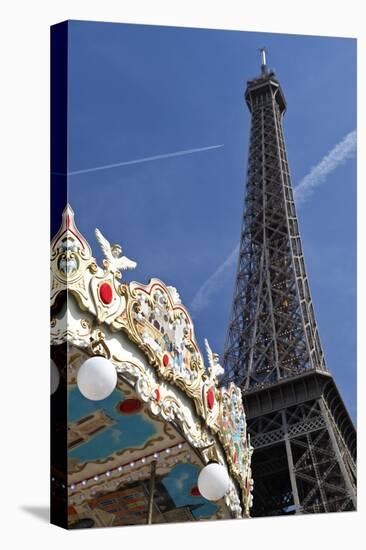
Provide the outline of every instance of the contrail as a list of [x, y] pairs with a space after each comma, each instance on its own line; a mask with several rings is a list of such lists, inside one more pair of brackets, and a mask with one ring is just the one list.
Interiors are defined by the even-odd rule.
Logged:
[[[317, 165], [313, 167], [294, 189], [294, 193], [297, 205], [303, 204], [311, 195], [315, 188], [324, 182], [328, 175], [354, 155], [356, 150], [356, 129], [347, 134], [344, 138], [325, 155]], [[236, 262], [238, 257], [239, 249], [239, 243], [213, 274], [204, 282], [196, 293], [191, 303], [190, 308], [193, 312], [197, 312], [205, 307], [209, 304], [211, 296], [219, 289], [223, 282], [224, 277], [228, 274]]]
[[330, 173], [334, 171], [338, 166], [346, 162], [346, 161], [354, 156], [356, 149], [356, 130], [353, 130], [346, 135], [338, 144], [327, 153], [317, 165], [313, 167], [310, 171], [300, 182], [294, 189], [294, 193], [297, 205], [301, 205], [312, 193], [316, 187], [322, 184]]
[[179, 151], [157, 155], [143, 158], [135, 159], [118, 163], [111, 164], [69, 172], [67, 174], [63, 173], [55, 172], [51, 173], [55, 175], [72, 176], [104, 170], [124, 166], [136, 164], [168, 158], [196, 153], [206, 151], [223, 147], [224, 144], [219, 144], [217, 145], [209, 146]]
[[211, 297], [218, 289], [222, 283], [224, 276], [231, 268], [235, 263], [237, 259], [239, 251], [239, 243], [226, 259], [212, 275], [204, 282], [195, 295], [191, 303], [190, 308], [193, 311], [199, 311], [208, 305]]

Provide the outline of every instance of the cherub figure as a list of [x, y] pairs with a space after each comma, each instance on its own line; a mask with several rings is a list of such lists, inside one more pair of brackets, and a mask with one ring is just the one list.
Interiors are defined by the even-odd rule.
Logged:
[[129, 269], [134, 269], [138, 264], [125, 256], [121, 256], [122, 252], [121, 246], [117, 244], [111, 246], [107, 240], [101, 233], [98, 229], [95, 229], [95, 234], [98, 241], [101, 247], [105, 257], [104, 264], [112, 273], [120, 274], [120, 272]]

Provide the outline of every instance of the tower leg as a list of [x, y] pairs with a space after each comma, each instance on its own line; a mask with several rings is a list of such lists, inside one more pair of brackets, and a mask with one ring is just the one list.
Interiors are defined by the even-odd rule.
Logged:
[[323, 414], [326, 424], [329, 436], [332, 444], [333, 450], [335, 454], [347, 488], [348, 492], [353, 504], [355, 511], [357, 508], [357, 498], [355, 489], [351, 481], [347, 470], [344, 464], [344, 459], [341, 454], [336, 438], [333, 427], [331, 425], [330, 418], [323, 399], [319, 399], [319, 406]]
[[295, 509], [295, 513], [298, 514], [302, 513], [301, 508], [298, 491], [295, 473], [294, 469], [294, 465], [290, 441], [288, 431], [288, 427], [285, 409], [282, 413], [282, 418], [284, 429], [285, 434], [284, 434], [286, 450], [287, 459], [291, 484], [292, 491], [293, 495]]

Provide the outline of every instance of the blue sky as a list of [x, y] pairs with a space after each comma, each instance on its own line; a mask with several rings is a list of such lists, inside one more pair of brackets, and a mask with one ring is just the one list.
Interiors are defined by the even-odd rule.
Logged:
[[[102, 259], [93, 232], [97, 226], [110, 241], [121, 243], [126, 255], [138, 262], [136, 270], [127, 274], [124, 279], [146, 282], [153, 276], [177, 287], [184, 304], [189, 307], [199, 288], [220, 266], [238, 243], [242, 213], [250, 118], [243, 98], [246, 81], [259, 73], [259, 48], [265, 46], [268, 51], [268, 65], [275, 70], [285, 93], [288, 109], [283, 121], [293, 185], [298, 184], [320, 160], [356, 126], [356, 40], [348, 39], [166, 27], [83, 22], [71, 22], [69, 28], [69, 172], [81, 170], [179, 151], [219, 145], [223, 147], [180, 156], [78, 174], [68, 178], [69, 200], [75, 212], [77, 225], [90, 243], [97, 258]], [[297, 210], [314, 306], [328, 367], [334, 375], [352, 417], [356, 416], [356, 365], [355, 348], [356, 282], [356, 160], [352, 158], [339, 165]], [[235, 263], [224, 271], [206, 306], [194, 311], [195, 330], [202, 350], [204, 337], [208, 338], [212, 348], [222, 354], [231, 305], [235, 274]]]

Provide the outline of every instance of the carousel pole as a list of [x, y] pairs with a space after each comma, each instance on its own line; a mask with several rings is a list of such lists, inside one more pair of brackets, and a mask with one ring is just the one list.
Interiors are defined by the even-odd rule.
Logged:
[[147, 524], [152, 524], [153, 506], [154, 493], [155, 489], [156, 469], [157, 461], [155, 460], [151, 462], [150, 476], [149, 495], [148, 509]]

